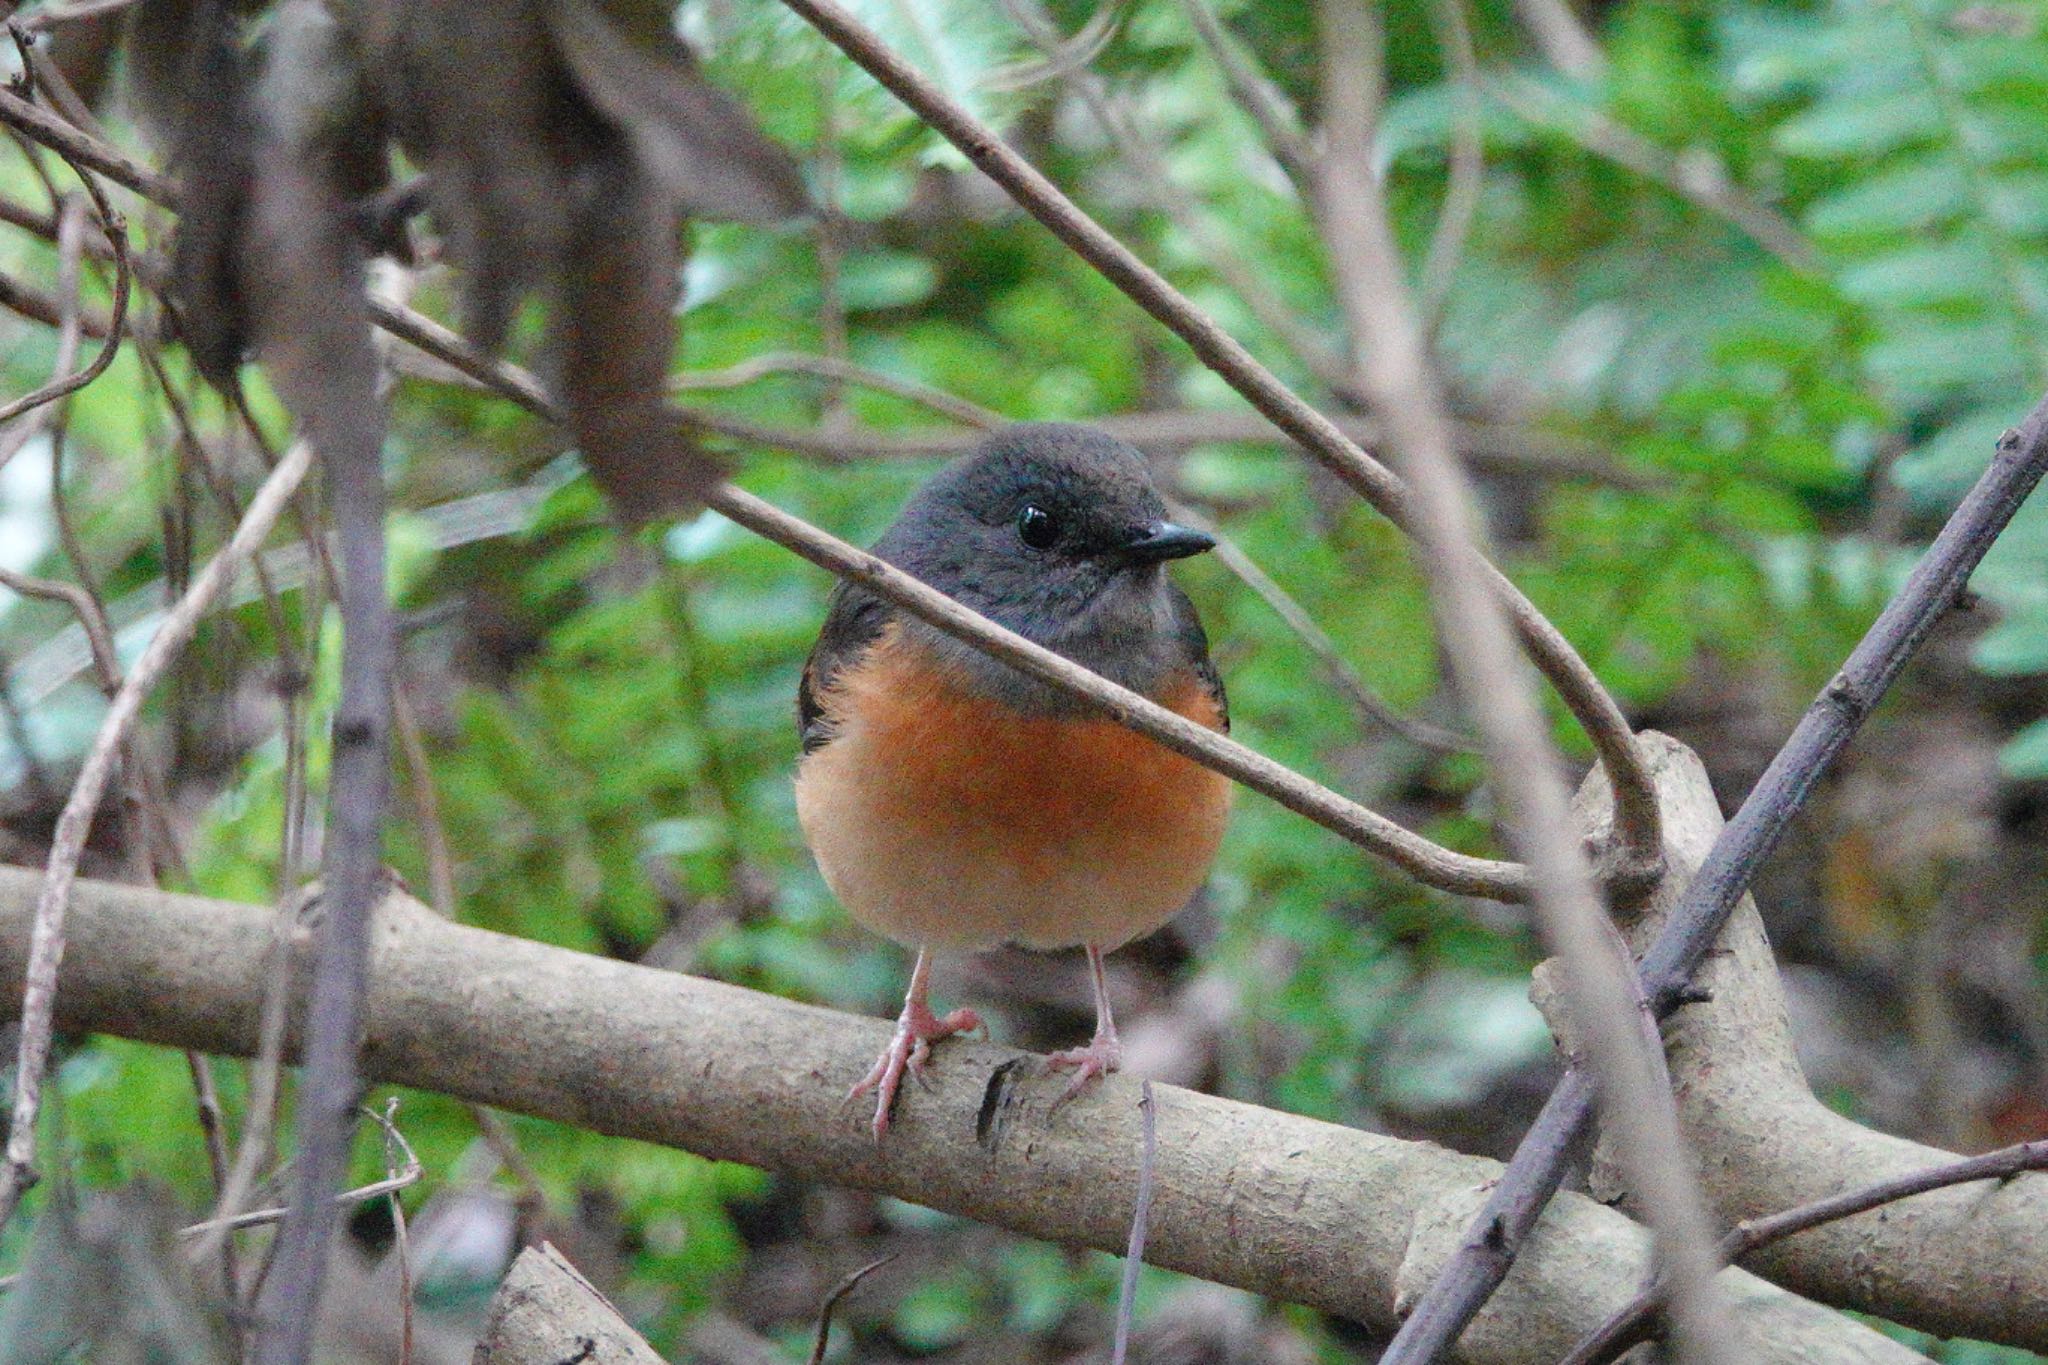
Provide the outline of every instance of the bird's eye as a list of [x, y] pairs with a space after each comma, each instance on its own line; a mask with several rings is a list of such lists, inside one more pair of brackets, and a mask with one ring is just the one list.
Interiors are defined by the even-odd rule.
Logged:
[[1017, 529], [1020, 538], [1027, 547], [1040, 550], [1048, 549], [1058, 540], [1059, 526], [1054, 517], [1038, 505], [1025, 505], [1018, 514]]

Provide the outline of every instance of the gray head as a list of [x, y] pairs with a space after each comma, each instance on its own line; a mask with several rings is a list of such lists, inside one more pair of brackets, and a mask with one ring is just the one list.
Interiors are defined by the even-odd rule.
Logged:
[[[1164, 574], [1163, 563], [1213, 548], [1213, 538], [1169, 521], [1163, 500], [1140, 451], [1104, 433], [1078, 425], [1046, 423], [1014, 426], [997, 433], [927, 482], [875, 548], [883, 557], [1016, 632], [1141, 692], [1187, 664], [1192, 614]], [[979, 679], [1014, 693], [1026, 678], [928, 627], [913, 627]], [[1028, 683], [1042, 705], [1057, 694]]]

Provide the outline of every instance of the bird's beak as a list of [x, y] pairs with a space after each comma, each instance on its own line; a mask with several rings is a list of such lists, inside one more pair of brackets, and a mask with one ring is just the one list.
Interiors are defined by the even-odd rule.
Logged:
[[1149, 564], [1187, 557], [1213, 549], [1217, 541], [1206, 533], [1170, 522], [1161, 521], [1146, 527], [1123, 547], [1122, 554], [1134, 563]]

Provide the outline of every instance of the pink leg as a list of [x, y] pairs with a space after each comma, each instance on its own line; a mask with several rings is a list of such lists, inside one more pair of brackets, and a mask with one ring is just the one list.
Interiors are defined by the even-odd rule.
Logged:
[[1077, 1073], [1058, 1102], [1062, 1104], [1074, 1097], [1092, 1080], [1118, 1069], [1121, 1062], [1121, 1046], [1112, 1015], [1107, 992], [1102, 950], [1093, 944], [1086, 947], [1091, 972], [1097, 1020], [1094, 1036], [1088, 1045], [1051, 1054], [1047, 1064], [1054, 1069], [1073, 1068]]
[[981, 1020], [974, 1010], [962, 1007], [942, 1017], [933, 1015], [927, 1001], [930, 959], [930, 952], [920, 948], [894, 1038], [867, 1075], [848, 1094], [849, 1101], [874, 1090], [878, 1098], [872, 1128], [875, 1140], [880, 1142], [888, 1129], [892, 1107], [903, 1076], [921, 1072], [926, 1064], [931, 1043], [981, 1026]]

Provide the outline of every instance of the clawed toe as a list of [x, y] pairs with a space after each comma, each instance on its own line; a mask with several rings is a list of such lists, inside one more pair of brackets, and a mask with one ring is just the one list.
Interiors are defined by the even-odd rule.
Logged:
[[905, 1073], [919, 1078], [922, 1084], [932, 1042], [982, 1026], [980, 1018], [974, 1010], [962, 1007], [940, 1018], [918, 1004], [917, 1008], [907, 1007], [898, 1021], [896, 1033], [869, 1073], [849, 1091], [849, 1101], [873, 1091], [876, 1096], [876, 1108], [871, 1127], [875, 1140], [879, 1143], [887, 1132], [894, 1103]]
[[1099, 1036], [1086, 1046], [1050, 1054], [1047, 1059], [1048, 1068], [1054, 1070], [1072, 1069], [1077, 1072], [1053, 1107], [1058, 1108], [1077, 1096], [1092, 1082], [1118, 1069], [1121, 1064], [1121, 1044], [1113, 1035], [1106, 1038]]

